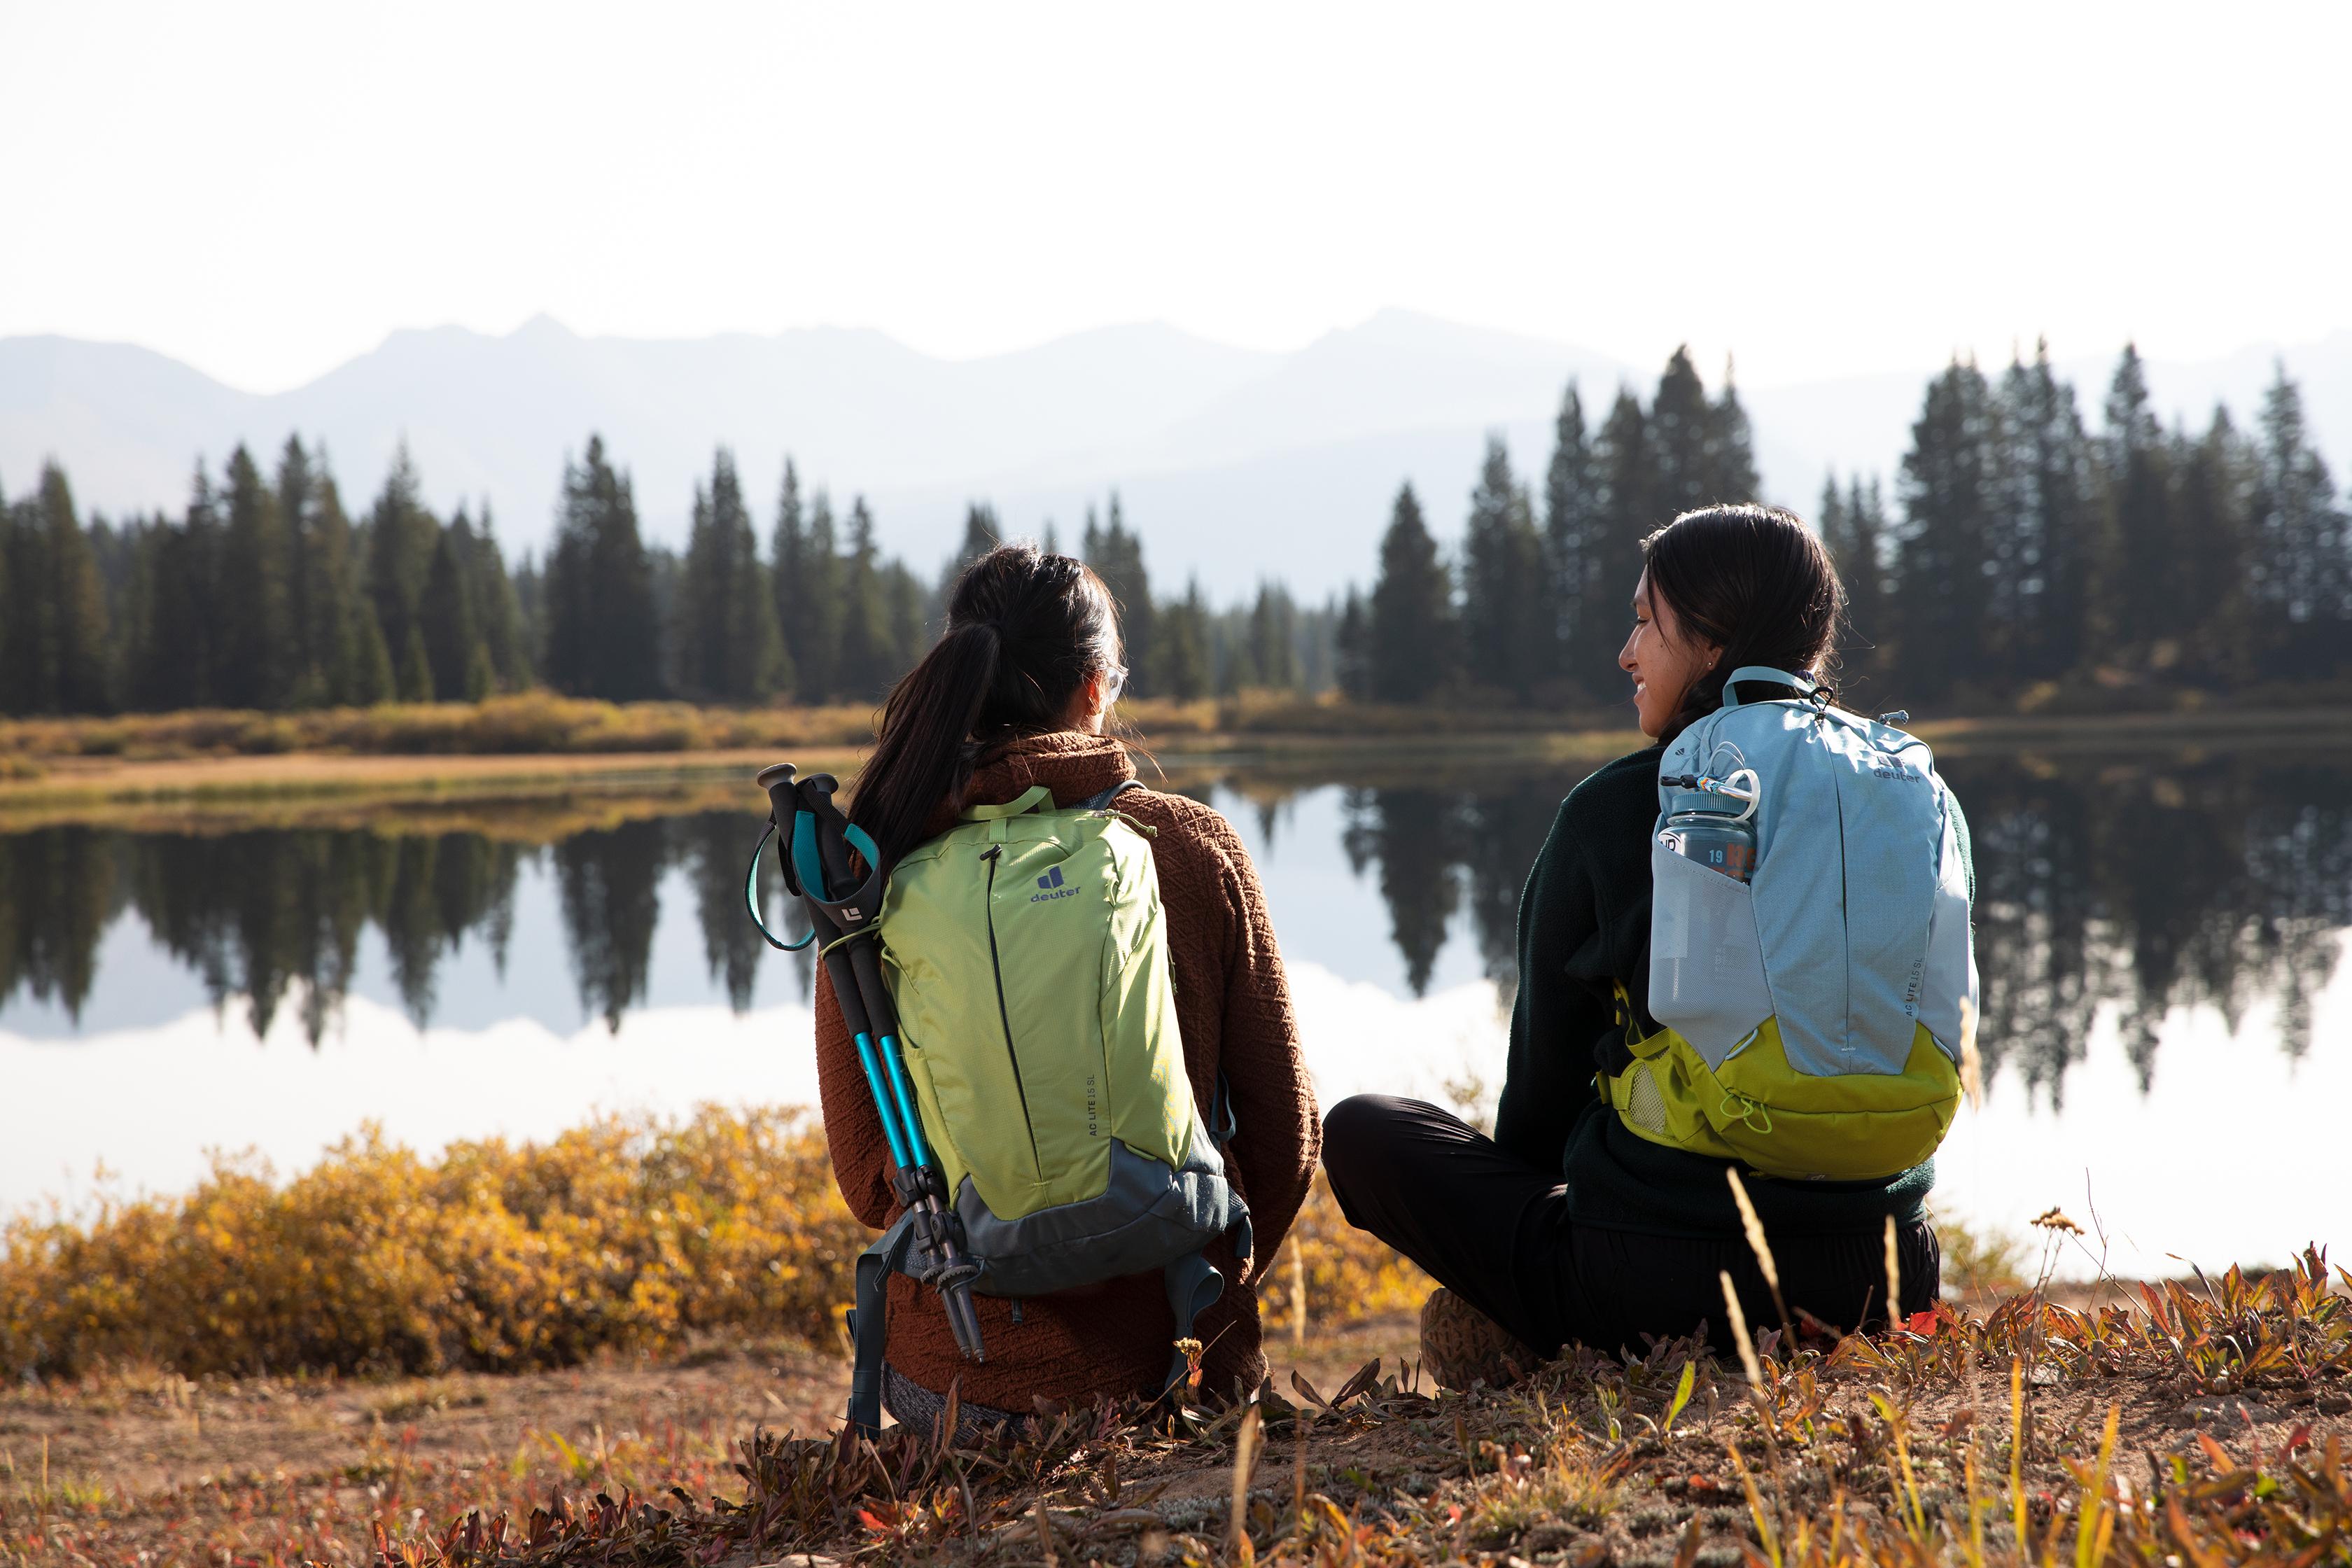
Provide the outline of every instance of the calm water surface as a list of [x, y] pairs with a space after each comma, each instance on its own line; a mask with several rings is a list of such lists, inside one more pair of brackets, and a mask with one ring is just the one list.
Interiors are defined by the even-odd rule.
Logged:
[[[253, 1152], [290, 1172], [368, 1122], [423, 1149], [462, 1136], [547, 1136], [598, 1110], [682, 1112], [699, 1103], [813, 1103], [806, 958], [769, 952], [740, 913], [742, 865], [760, 822], [748, 811], [640, 815], [576, 831], [551, 824], [545, 805], [487, 810], [464, 832], [390, 813], [364, 826], [151, 834], [77, 826], [0, 836], [0, 1210], [114, 1189], [176, 1190], [202, 1175], [211, 1151]], [[2290, 762], [1950, 759], [1945, 767], [1975, 829], [1988, 1098], [1958, 1124], [1939, 1161], [1938, 1209], [2012, 1228], [2053, 1203], [2105, 1225], [2118, 1268], [2173, 1270], [2168, 1258], [2276, 1260], [2311, 1237], [2352, 1245], [2342, 1107], [2352, 1106], [2352, 986], [2340, 959], [2352, 915], [2352, 754]], [[1581, 772], [1502, 771], [1439, 786], [1286, 783], [1244, 772], [1184, 781], [1235, 822], [1264, 873], [1321, 1096], [1390, 1089], [1480, 1110], [1499, 1085], [1517, 890], [1562, 795]]]

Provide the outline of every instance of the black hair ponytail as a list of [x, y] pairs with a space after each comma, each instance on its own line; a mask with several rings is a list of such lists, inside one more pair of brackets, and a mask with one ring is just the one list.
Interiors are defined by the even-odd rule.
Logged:
[[992, 549], [965, 570], [950, 594], [944, 629], [938, 642], [892, 689], [884, 705], [876, 748], [856, 782], [853, 815], [876, 841], [887, 868], [920, 840], [943, 803], [959, 811], [981, 751], [1003, 739], [1060, 728], [1086, 679], [1118, 667], [1122, 658], [1115, 606], [1101, 580], [1082, 563], [1023, 543]]

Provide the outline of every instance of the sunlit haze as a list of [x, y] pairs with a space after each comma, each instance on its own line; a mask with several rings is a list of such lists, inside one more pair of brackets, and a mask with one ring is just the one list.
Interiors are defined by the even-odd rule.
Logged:
[[1748, 385], [1932, 366], [1958, 349], [1997, 360], [2044, 332], [2063, 354], [2106, 354], [2129, 335], [2159, 358], [2308, 341], [2352, 322], [2345, 288], [2344, 89], [2352, 8], [2315, 5], [2238, 11], [2221, 27], [2210, 7], [938, 7], [17, 5], [0, 14], [0, 335], [47, 332], [144, 343], [250, 391], [292, 387], [404, 328], [455, 323], [500, 333], [543, 311], [582, 333], [677, 336], [820, 324], [871, 326], [931, 353], [976, 356], [1110, 322], [1160, 320], [1233, 344], [1288, 350], [1391, 305], [1580, 344], [1645, 366], [1685, 340], [1711, 368], [1732, 352]]

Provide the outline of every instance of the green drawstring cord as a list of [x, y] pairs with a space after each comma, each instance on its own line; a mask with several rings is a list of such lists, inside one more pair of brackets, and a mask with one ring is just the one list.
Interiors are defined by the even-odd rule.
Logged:
[[1737, 1120], [1759, 1135], [1769, 1135], [1772, 1130], [1772, 1123], [1768, 1110], [1760, 1103], [1727, 1089], [1718, 1108], [1718, 1115], [1728, 1121]]

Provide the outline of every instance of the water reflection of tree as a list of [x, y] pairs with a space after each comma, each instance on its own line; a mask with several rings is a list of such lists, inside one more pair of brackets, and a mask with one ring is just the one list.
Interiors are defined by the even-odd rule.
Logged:
[[1985, 1004], [1980, 1036], [1989, 1068], [2012, 1060], [2028, 1085], [2058, 1100], [2066, 1067], [2084, 1058], [2094, 1015], [2103, 1003], [2117, 1006], [2126, 1047], [2145, 1088], [2153, 1081], [2161, 1020], [2177, 1006], [2211, 1005], [2234, 1032], [2253, 1003], [2276, 1002], [2281, 1047], [2300, 1057], [2312, 1043], [2311, 1001], [2334, 974], [2342, 931], [2352, 919], [2352, 782], [2340, 764], [2254, 768], [2217, 763], [2167, 771], [2077, 764], [2046, 768], [1968, 758], [1944, 769], [1969, 812], [1979, 881], [1977, 939]]
[[1390, 910], [1392, 939], [1404, 960], [1408, 983], [1415, 995], [1424, 994], [1459, 897], [1456, 795], [1422, 789], [1352, 789], [1345, 795], [1343, 847], [1358, 875], [1377, 863], [1381, 893]]
[[[698, 914], [710, 977], [723, 984], [734, 1012], [744, 1013], [751, 1005], [759, 963], [770, 950], [751, 922], [744, 905], [744, 883], [749, 850], [759, 838], [740, 814], [712, 812], [671, 820], [672, 831], [695, 888]], [[798, 900], [785, 897], [774, 853], [763, 854], [759, 873], [762, 908], [771, 928], [790, 942], [807, 932], [807, 917]], [[813, 948], [793, 954], [795, 971], [803, 987], [813, 981]]]
[[0, 1002], [22, 985], [38, 1001], [57, 1000], [77, 1019], [94, 982], [96, 947], [104, 929], [120, 909], [114, 837], [89, 827], [68, 826], [0, 838]]
[[555, 845], [554, 857], [561, 910], [570, 942], [572, 965], [583, 1006], [604, 1016], [611, 1031], [617, 1033], [623, 1013], [644, 996], [649, 973], [651, 944], [658, 919], [657, 886], [666, 858], [664, 823], [643, 819], [611, 829], [581, 832]]
[[[1990, 1068], [2011, 1063], [2032, 1090], [2058, 1100], [2067, 1067], [2084, 1058], [2095, 1017], [2111, 1005], [2144, 1089], [2152, 1083], [2163, 1019], [2181, 1005], [2212, 1005], [2234, 1032], [2255, 1003], [2275, 1004], [2282, 1048], [2299, 1057], [2312, 1043], [2314, 1000], [2334, 975], [2343, 931], [2352, 924], [2352, 771], [2341, 762], [2294, 767], [2219, 762], [2167, 768], [1957, 758], [1946, 770], [1970, 815], [1979, 886], [1976, 937], [1984, 991], [1980, 1037]], [[1508, 994], [1514, 985], [1517, 895], [1559, 802], [1558, 780], [1458, 790], [1355, 789], [1345, 795], [1344, 847], [1360, 874], [1375, 867], [1412, 991], [1425, 991], [1454, 911], [1466, 901], [1486, 973]]]
[[1507, 1004], [1516, 987], [1516, 922], [1520, 890], [1558, 808], [1561, 791], [1555, 779], [1475, 789], [1355, 789], [1344, 796], [1344, 848], [1359, 875], [1378, 862], [1381, 894], [1391, 911], [1392, 937], [1405, 961], [1408, 983], [1416, 995], [1424, 994], [1453, 916], [1466, 900], [1486, 973], [1501, 990]]
[[[299, 1000], [305, 1036], [316, 1046], [337, 1016], [353, 981], [362, 935], [372, 924], [383, 938], [393, 984], [407, 1016], [421, 1029], [432, 1020], [439, 973], [468, 942], [478, 942], [504, 976], [520, 866], [550, 852], [471, 832], [418, 833], [321, 828], [150, 835], [70, 826], [0, 837], [0, 1003], [22, 989], [78, 1018], [96, 982], [97, 952], [106, 926], [127, 909], [137, 910], [159, 947], [197, 973], [216, 1007], [241, 997], [253, 1032], [264, 1036], [289, 998]], [[738, 1012], [749, 1008], [763, 946], [743, 914], [740, 880], [756, 819], [722, 811], [576, 835], [551, 847], [559, 908], [583, 1004], [612, 1026], [645, 995], [661, 876], [675, 863], [688, 872], [711, 972]], [[772, 858], [761, 871], [767, 909], [791, 936], [807, 929], [797, 906], [783, 900]], [[796, 955], [796, 975], [805, 988], [813, 968], [807, 952]]]
[[[583, 1005], [612, 1025], [645, 997], [662, 877], [675, 868], [687, 877], [711, 977], [739, 1013], [751, 1005], [766, 950], [742, 912], [742, 866], [759, 823], [748, 814], [715, 812], [626, 823], [533, 848], [482, 834], [312, 828], [176, 836], [68, 826], [0, 836], [0, 1003], [22, 989], [78, 1016], [93, 990], [100, 936], [126, 909], [142, 916], [158, 944], [198, 974], [217, 1005], [241, 996], [257, 1034], [293, 999], [315, 1044], [352, 984], [361, 937], [372, 923], [382, 935], [404, 1011], [422, 1028], [433, 1016], [436, 976], [467, 942], [479, 942], [503, 973], [521, 864], [547, 856]], [[2144, 1084], [2153, 1078], [2161, 1020], [2183, 1004], [2212, 1005], [2234, 1028], [2257, 1004], [2274, 1004], [2284, 1048], [2300, 1055], [2313, 1040], [2312, 1002], [2334, 975], [2342, 932], [2352, 924], [2352, 764], [2212, 763], [2172, 768], [1953, 758], [1946, 770], [1968, 807], [1977, 843], [1983, 1044], [1990, 1067], [2011, 1063], [2032, 1089], [2055, 1098], [2102, 1005], [2114, 1005]], [[1349, 789], [1344, 798], [1343, 848], [1360, 873], [1374, 869], [1413, 992], [1425, 992], [1454, 918], [1465, 909], [1487, 975], [1512, 989], [1517, 896], [1565, 786], [1557, 777], [1435, 787]], [[765, 907], [795, 936], [804, 930], [770, 861], [761, 872]], [[1279, 794], [1253, 795], [1263, 829], [1283, 808]], [[794, 966], [803, 990], [812, 973], [806, 952]]]

